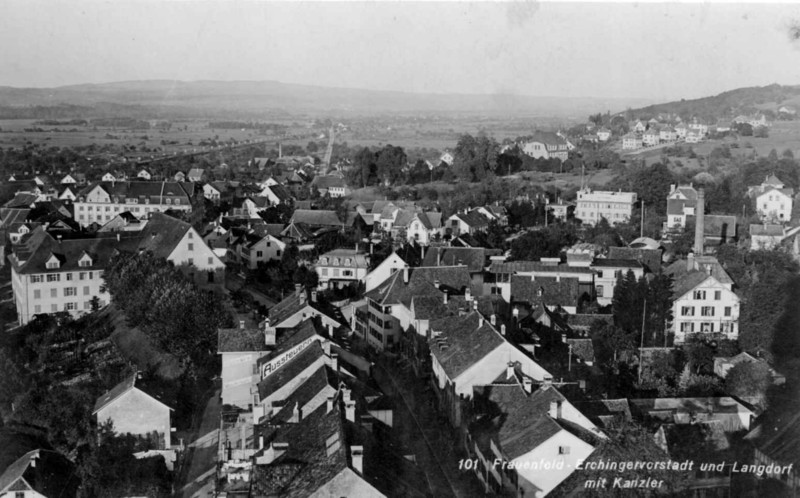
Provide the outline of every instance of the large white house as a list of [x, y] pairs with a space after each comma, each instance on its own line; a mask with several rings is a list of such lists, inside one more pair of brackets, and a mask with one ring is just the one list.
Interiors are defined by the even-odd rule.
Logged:
[[677, 261], [665, 269], [665, 273], [669, 274], [674, 278], [673, 291], [675, 299], [673, 303], [673, 321], [670, 327], [675, 336], [675, 343], [680, 344], [693, 336], [710, 338], [715, 337], [730, 339], [738, 339], [738, 322], [740, 310], [740, 299], [732, 290], [733, 281], [714, 256], [695, 256], [691, 253], [687, 261]]
[[121, 212], [128, 211], [140, 219], [149, 217], [153, 213], [169, 210], [180, 211], [192, 211], [191, 203], [194, 196], [194, 183], [164, 182], [101, 182], [91, 185], [79, 193], [74, 203], [74, 218], [83, 228], [95, 223], [102, 225], [109, 221]]
[[369, 268], [369, 260], [367, 254], [356, 249], [335, 249], [320, 256], [314, 268], [318, 276], [320, 289], [330, 288], [334, 286], [340, 287], [351, 284], [357, 284], [365, 281]]
[[688, 216], [695, 216], [695, 210], [697, 203], [697, 192], [690, 183], [689, 185], [670, 186], [670, 192], [667, 198], [667, 220], [665, 228], [685, 228]]
[[791, 188], [784, 188], [784, 184], [778, 178], [771, 174], [760, 186], [749, 189], [756, 194], [756, 207], [760, 217], [763, 221], [782, 222], [788, 222], [791, 218], [793, 204], [794, 190]]
[[637, 200], [637, 194], [633, 192], [629, 192], [593, 191], [589, 189], [585, 189], [577, 192], [577, 206], [575, 212], [575, 216], [579, 218], [584, 224], [595, 225], [603, 218], [607, 220], [609, 224], [621, 223], [630, 220], [633, 211], [633, 207]]
[[545, 158], [543, 159], [556, 158], [565, 162], [568, 158], [569, 144], [563, 137], [553, 132], [545, 132], [537, 131], [522, 147], [522, 151], [527, 155], [534, 158]]

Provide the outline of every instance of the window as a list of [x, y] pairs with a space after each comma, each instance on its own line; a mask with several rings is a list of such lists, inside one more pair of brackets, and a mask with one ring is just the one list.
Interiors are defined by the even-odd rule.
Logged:
[[328, 269], [326, 268], [322, 268], [321, 270], [322, 276], [328, 276]]
[[188, 258], [188, 263], [189, 265], [193, 265], [193, 258]]
[[43, 276], [41, 275], [31, 275], [31, 283], [39, 283], [43, 281]]
[[339, 275], [339, 269], [334, 269], [333, 271], [333, 275], [334, 277], [338, 277]]
[[714, 315], [714, 307], [710, 306], [705, 306], [701, 308], [701, 316], [708, 317], [713, 317]]
[[72, 281], [73, 279], [73, 274], [71, 273], [66, 273], [66, 281]]
[[693, 294], [693, 299], [698, 300], [705, 300], [706, 296], [706, 292], [703, 290], [695, 290]]
[[189, 251], [193, 251], [194, 246], [193, 243], [189, 243], [188, 245], [188, 249]]
[[559, 455], [565, 455], [570, 454], [570, 447], [568, 446], [559, 446]]
[[721, 298], [721, 292], [722, 291], [718, 290], [714, 292], [714, 299], [716, 300], [720, 300]]
[[179, 199], [175, 199], [174, 201], [174, 205], [178, 205], [180, 204], [180, 200]]
[[84, 310], [88, 310], [91, 309], [91, 301], [85, 301], [84, 304]]
[[46, 268], [51, 269], [55, 269], [59, 268], [60, 265], [58, 261], [56, 260], [51, 260], [46, 263]]
[[87, 257], [85, 257], [79, 261], [79, 267], [90, 267], [92, 263], [91, 259]]
[[263, 257], [263, 251], [257, 251], [257, 257], [259, 258]]
[[709, 322], [705, 322], [701, 323], [701, 332], [713, 332], [713, 323]]
[[93, 279], [93, 272], [88, 272], [88, 279], [91, 279], [89, 280]]
[[51, 312], [54, 313], [58, 311], [57, 306], [57, 304], [51, 304]]
[[75, 287], [67, 287], [65, 288], [64, 289], [64, 296], [72, 296], [77, 295], [77, 288]]
[[727, 305], [724, 309], [724, 316], [726, 317], [730, 317], [732, 314], [732, 307], [728, 306]]
[[36, 299], [41, 299], [41, 291], [37, 289], [38, 290], [34, 290], [33, 298]]
[[90, 287], [88, 286], [84, 286], [83, 289], [83, 294], [85, 295], [89, 295], [90, 293]]
[[213, 263], [213, 257], [208, 257], [208, 265], [212, 265]]
[[56, 298], [57, 296], [58, 289], [54, 288], [51, 288], [50, 291], [50, 297], [52, 298]]
[[685, 322], [680, 324], [680, 331], [684, 333], [689, 333], [694, 332], [694, 323], [692, 322]]
[[348, 277], [354, 276], [352, 270], [343, 270], [343, 276]]
[[41, 305], [35, 305], [34, 308], [34, 313], [37, 314], [41, 313]]
[[73, 302], [67, 302], [69, 303], [65, 303], [64, 308], [65, 311], [68, 311], [77, 310], [77, 303]]
[[683, 306], [681, 309], [681, 315], [684, 316], [694, 316], [694, 307], [688, 306]]

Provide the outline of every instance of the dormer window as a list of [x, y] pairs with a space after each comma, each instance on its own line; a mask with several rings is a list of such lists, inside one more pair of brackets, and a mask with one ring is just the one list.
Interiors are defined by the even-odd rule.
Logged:
[[339, 259], [338, 258], [334, 258], [333, 263], [335, 265], [339, 265], [340, 263]]
[[170, 203], [171, 205], [171, 200], [170, 198], [166, 198], [165, 200], [165, 204], [169, 205]]
[[145, 204], [149, 204], [150, 202], [150, 198], [148, 197], [146, 197], [144, 198]]
[[323, 264], [328, 264], [328, 259], [329, 258], [325, 257], [321, 259]]
[[46, 268], [49, 269], [56, 269], [60, 268], [60, 261], [56, 256], [51, 254], [51, 255], [46, 262]]
[[180, 204], [180, 200], [179, 199], [175, 199], [174, 201], [174, 205], [178, 205]]
[[351, 264], [351, 259], [349, 258], [348, 257], [345, 261], [345, 265], [348, 266], [352, 265]]
[[92, 266], [92, 258], [88, 253], [84, 252], [78, 261], [78, 266], [85, 267]]

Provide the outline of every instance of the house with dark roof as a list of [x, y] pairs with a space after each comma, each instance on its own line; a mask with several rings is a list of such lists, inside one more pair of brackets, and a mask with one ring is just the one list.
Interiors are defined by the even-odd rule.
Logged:
[[142, 379], [141, 374], [135, 373], [96, 400], [92, 413], [96, 418], [98, 425], [110, 420], [116, 433], [146, 436], [156, 432], [164, 444], [158, 449], [171, 449], [171, 431], [170, 412], [174, 411], [165, 395], [150, 383]]
[[277, 237], [267, 233], [251, 228], [231, 241], [228, 248], [228, 256], [235, 256], [235, 261], [252, 270], [258, 268], [259, 263], [265, 263], [271, 261], [280, 261], [287, 244]]
[[366, 331], [366, 340], [372, 346], [378, 349], [393, 349], [398, 346], [403, 332], [413, 325], [410, 311], [412, 297], [430, 295], [441, 298], [445, 291], [451, 296], [471, 294], [471, 278], [465, 266], [453, 267], [427, 267], [405, 268], [392, 274], [382, 283], [364, 295], [370, 308], [359, 328]]
[[291, 193], [287, 188], [280, 184], [265, 185], [257, 195], [268, 199], [270, 205], [275, 206], [281, 204], [288, 204], [292, 201], [293, 197]]
[[633, 417], [645, 421], [654, 421], [679, 424], [690, 424], [716, 422], [721, 423], [725, 433], [732, 433], [742, 430], [749, 430], [756, 413], [733, 397], [724, 397], [670, 398], [640, 398], [628, 400]]
[[204, 181], [206, 176], [205, 174], [205, 170], [201, 168], [191, 168], [186, 176], [189, 182], [196, 182], [198, 183]]
[[558, 260], [548, 261], [543, 259], [542, 261], [506, 261], [492, 260], [485, 276], [484, 294], [500, 295], [508, 302], [512, 301], [511, 279], [515, 275], [521, 275], [530, 278], [548, 277], [559, 279], [577, 279], [579, 296], [586, 294], [590, 296], [594, 295], [596, 272], [587, 265], [562, 264]]
[[765, 475], [783, 483], [788, 496], [795, 495], [800, 491], [800, 452], [800, 414], [792, 416], [783, 417], [775, 421], [768, 421], [759, 425], [747, 434], [744, 439], [750, 443], [754, 450], [754, 465], [765, 465]]
[[246, 409], [254, 404], [252, 391], [260, 379], [256, 368], [257, 360], [268, 353], [276, 344], [276, 332], [274, 328], [270, 329], [268, 319], [258, 323], [250, 317], [239, 317], [239, 322], [235, 328], [218, 329], [218, 347], [217, 352], [221, 357], [222, 366], [221, 373], [222, 384], [221, 397], [223, 405], [231, 405]]
[[386, 258], [365, 276], [365, 292], [367, 293], [388, 279], [394, 273], [408, 267], [408, 264], [394, 251]]
[[349, 285], [356, 285], [365, 282], [369, 267], [369, 254], [356, 248], [341, 248], [335, 249], [319, 256], [316, 263], [313, 267], [318, 276], [320, 290], [331, 288], [342, 288]]
[[520, 371], [527, 377], [540, 381], [552, 376], [525, 352], [507, 340], [503, 333], [504, 327], [497, 328], [478, 311], [473, 311], [461, 316], [444, 318], [431, 323], [431, 337], [429, 344], [431, 353], [432, 373], [431, 379], [440, 410], [445, 414], [452, 425], [458, 427], [467, 422], [463, 419], [464, 401], [472, 397], [474, 386], [489, 384], [506, 371], [509, 363], [518, 363]]
[[800, 231], [800, 227], [797, 227], [789, 229], [780, 224], [771, 224], [764, 223], [760, 224], [752, 224], [749, 226], [750, 240], [750, 251], [761, 250], [771, 250], [780, 246], [785, 237], [791, 237], [795, 232]]
[[[473, 401], [475, 417], [468, 427], [468, 450], [480, 463], [474, 470], [488, 492], [518, 496], [545, 496], [575, 471], [581, 461], [587, 459], [606, 436], [586, 417], [577, 410], [550, 382], [535, 383], [529, 378], [519, 374], [513, 366], [509, 366], [501, 379], [491, 384], [475, 386]], [[499, 461], [504, 465], [495, 465]]]
[[328, 195], [333, 198], [346, 196], [350, 194], [350, 190], [341, 176], [335, 175], [323, 175], [317, 176], [311, 181], [311, 188], [316, 189], [319, 193], [320, 196]]
[[76, 473], [75, 465], [66, 457], [55, 451], [47, 449], [37, 448], [26, 453], [2, 470], [0, 474], [0, 496], [9, 498], [38, 497], [52, 498], [59, 497], [69, 498], [77, 496], [80, 481]]
[[157, 212], [163, 212], [170, 210], [188, 212], [192, 210], [192, 203], [195, 198], [194, 183], [163, 182], [133, 181], [135, 182], [101, 182], [90, 185], [78, 193], [78, 197], [74, 204], [75, 219], [82, 227], [86, 227], [94, 223], [103, 224], [118, 214], [124, 211], [130, 212], [139, 218], [146, 218]]
[[555, 158], [565, 162], [568, 158], [569, 144], [566, 139], [554, 132], [548, 132], [536, 131], [531, 138], [526, 141], [522, 147], [522, 151], [527, 155], [534, 158], [542, 158], [546, 159]]
[[292, 328], [307, 319], [318, 316], [324, 327], [329, 327], [337, 328], [342, 325], [337, 319], [333, 317], [331, 311], [322, 308], [317, 300], [317, 294], [316, 290], [308, 291], [297, 284], [294, 292], [269, 309], [269, 317], [271, 326], [281, 329]]
[[613, 299], [615, 286], [618, 278], [626, 276], [630, 270], [633, 274], [637, 281], [644, 275], [644, 267], [639, 261], [632, 259], [595, 258], [590, 267], [597, 272], [595, 284], [597, 302], [602, 306], [607, 306], [611, 304]]
[[491, 220], [478, 209], [469, 210], [465, 210], [454, 214], [447, 219], [446, 226], [452, 236], [456, 237], [462, 234], [473, 234], [480, 231], [486, 231]]
[[740, 299], [733, 291], [733, 281], [714, 256], [695, 256], [692, 253], [686, 261], [678, 260], [663, 271], [673, 277], [673, 319], [669, 329], [674, 335], [676, 344], [684, 343], [690, 336], [709, 338], [737, 339], [738, 335], [738, 321], [740, 310]]
[[483, 295], [487, 289], [484, 288], [486, 268], [490, 265], [492, 256], [499, 256], [502, 252], [501, 250], [493, 249], [465, 247], [432, 247], [424, 251], [421, 266], [429, 267], [442, 266], [456, 266], [465, 265], [470, 273], [472, 284], [472, 291], [473, 295]]
[[125, 211], [118, 214], [96, 231], [100, 233], [113, 232], [140, 232], [145, 226], [147, 221], [142, 221], [137, 218], [127, 211]]
[[663, 246], [656, 249], [633, 247], [609, 247], [607, 256], [609, 260], [631, 260], [639, 262], [646, 273], [661, 273], [662, 260], [664, 251]]
[[548, 310], [562, 309], [569, 313], [577, 313], [580, 296], [579, 283], [577, 278], [547, 277], [540, 277], [524, 275], [512, 275], [511, 280], [511, 303], [524, 305], [529, 308], [542, 310], [545, 306]]
[[297, 224], [301, 223], [306, 225], [314, 230], [321, 228], [328, 228], [332, 227], [341, 228], [347, 226], [347, 221], [341, 221], [334, 210], [327, 210], [295, 209], [289, 224]]
[[695, 216], [695, 211], [697, 204], [697, 192], [691, 184], [687, 185], [670, 185], [670, 192], [667, 197], [667, 220], [664, 228], [669, 229], [685, 228], [688, 216]]

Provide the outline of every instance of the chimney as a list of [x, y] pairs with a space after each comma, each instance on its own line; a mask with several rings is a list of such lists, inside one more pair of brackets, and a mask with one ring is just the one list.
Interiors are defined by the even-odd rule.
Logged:
[[293, 410], [292, 416], [290, 420], [291, 423], [298, 423], [301, 421], [302, 417], [301, 410], [297, 401]]
[[333, 324], [329, 322], [327, 325], [327, 329], [329, 337], [332, 338], [334, 333], [334, 328]]
[[263, 450], [264, 446], [264, 437], [265, 436], [261, 435], [259, 437], [259, 447], [258, 445], [259, 450]]
[[439, 289], [440, 287], [440, 281], [439, 279], [435, 279], [433, 284], [436, 289]]
[[694, 252], [690, 251], [687, 256], [687, 271], [692, 271], [695, 269]]
[[449, 296], [447, 291], [445, 290], [443, 293], [443, 302], [446, 306], [448, 304]]
[[270, 346], [274, 346], [276, 343], [276, 329], [270, 326], [270, 322], [268, 318], [264, 322], [265, 345]]
[[563, 334], [561, 335], [562, 343], [567, 343], [567, 336], [566, 334]]
[[477, 300], [473, 300], [473, 309], [476, 311], [478, 311], [478, 302]]
[[312, 290], [311, 293], [311, 301], [312, 303], [316, 303], [317, 301], [317, 292], [316, 290]]
[[239, 424], [240, 430], [240, 449], [244, 450], [245, 448], [246, 450], [246, 438], [247, 426], [243, 423]]
[[338, 354], [334, 353], [330, 355], [330, 368], [333, 370], [338, 372], [339, 368], [338, 367]]
[[561, 417], [561, 402], [559, 401], [552, 401], [550, 404], [549, 414], [551, 418], [556, 419], [560, 419]]
[[695, 233], [694, 252], [698, 255], [702, 255], [704, 247], [704, 202], [705, 196], [704, 189], [700, 188], [697, 193], [696, 222]]
[[532, 392], [532, 381], [529, 377], [524, 377], [523, 380], [523, 386], [526, 393], [531, 394]]
[[351, 402], [351, 390], [343, 386], [342, 391], [342, 398], [345, 404]]
[[512, 311], [512, 315], [515, 321], [519, 319], [519, 308], [515, 306]]
[[327, 398], [327, 403], [326, 405], [327, 409], [327, 413], [329, 413], [333, 410], [334, 404], [334, 397], [330, 396], [328, 397]]
[[674, 193], [676, 189], [676, 185], [675, 184], [671, 184], [670, 187], [670, 194]]
[[352, 467], [357, 473], [362, 474], [363, 472], [363, 446], [351, 446], [351, 459]]
[[514, 377], [515, 373], [515, 366], [513, 362], [508, 362], [507, 367], [507, 379], [510, 379]]
[[425, 251], [426, 247], [425, 246], [421, 246], [421, 261], [424, 261], [425, 255]]
[[439, 248], [437, 248], [437, 252], [436, 267], [441, 266], [441, 249]]
[[278, 458], [287, 451], [289, 446], [288, 443], [277, 443], [273, 442], [265, 451], [263, 456], [257, 458], [257, 464], [262, 465], [266, 464], [270, 464]]
[[121, 238], [120, 233], [117, 233], [116, 236], [117, 242], [119, 242]]
[[403, 270], [403, 279], [405, 284], [408, 284], [409, 280], [409, 269], [406, 265]]
[[244, 329], [245, 327], [245, 320], [240, 320], [239, 323], [240, 329]]
[[350, 401], [345, 404], [345, 414], [348, 421], [355, 422], [355, 401]]
[[484, 318], [483, 316], [479, 314], [478, 327], [479, 328], [483, 327], [484, 323]]
[[370, 255], [372, 255], [374, 251], [374, 244], [372, 243], [370, 243]]
[[501, 324], [500, 329], [501, 335], [504, 336], [506, 335], [506, 326], [505, 324]]
[[543, 377], [542, 386], [544, 387], [548, 387], [552, 386], [552, 376], [548, 376], [550, 375]]
[[302, 290], [302, 285], [298, 283], [296, 283], [295, 286], [295, 293], [300, 294]]
[[465, 301], [469, 302], [470, 301], [472, 300], [472, 296], [470, 287], [468, 285], [465, 291]]
[[496, 324], [496, 315], [493, 313], [490, 317], [490, 321], [491, 325], [495, 326]]

